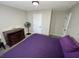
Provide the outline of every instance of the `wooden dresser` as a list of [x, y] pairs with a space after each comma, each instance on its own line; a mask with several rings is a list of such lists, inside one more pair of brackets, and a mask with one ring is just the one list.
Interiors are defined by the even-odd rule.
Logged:
[[3, 32], [4, 37], [6, 41], [7, 45], [11, 46], [10, 47], [15, 44], [19, 42], [24, 38], [25, 38], [24, 29], [22, 28], [18, 28], [14, 29]]

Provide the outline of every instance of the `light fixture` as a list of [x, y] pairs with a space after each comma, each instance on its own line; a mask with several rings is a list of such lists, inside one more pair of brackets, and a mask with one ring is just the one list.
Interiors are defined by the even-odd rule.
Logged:
[[32, 1], [32, 3], [34, 6], [38, 6], [39, 5], [39, 1]]

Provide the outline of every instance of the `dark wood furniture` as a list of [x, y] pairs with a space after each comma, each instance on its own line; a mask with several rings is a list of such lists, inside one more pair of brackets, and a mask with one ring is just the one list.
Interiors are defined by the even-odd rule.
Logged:
[[18, 28], [14, 29], [3, 32], [4, 37], [6, 41], [7, 45], [11, 46], [10, 47], [15, 44], [19, 42], [24, 38], [25, 38], [24, 29], [22, 28]]

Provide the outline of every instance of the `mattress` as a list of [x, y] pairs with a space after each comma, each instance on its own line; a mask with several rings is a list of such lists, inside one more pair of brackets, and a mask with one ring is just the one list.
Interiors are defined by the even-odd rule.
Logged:
[[64, 57], [60, 43], [58, 38], [55, 38], [51, 37], [41, 34], [32, 34], [30, 37], [26, 38], [25, 39], [25, 40], [13, 48], [2, 55], [3, 58], [60, 58]]

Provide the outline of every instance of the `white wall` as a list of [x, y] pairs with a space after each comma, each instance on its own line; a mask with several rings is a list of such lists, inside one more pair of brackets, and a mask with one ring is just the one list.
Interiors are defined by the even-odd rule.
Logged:
[[50, 34], [51, 35], [55, 35], [59, 36], [63, 35], [64, 26], [65, 14], [67, 12], [63, 11], [57, 11], [53, 10], [52, 16], [51, 19], [52, 17], [51, 21]]
[[69, 11], [73, 13], [72, 14], [69, 26], [68, 31], [67, 33], [75, 38], [76, 38], [76, 39], [79, 43], [79, 4], [76, 5]]
[[4, 42], [5, 45], [5, 42], [2, 32], [8, 30], [19, 27], [24, 27], [24, 22], [26, 18], [26, 12], [13, 8], [1, 5], [0, 6], [0, 38], [3, 40], [0, 40]]
[[[33, 17], [33, 13], [41, 13], [42, 15], [42, 21], [43, 25], [42, 23], [43, 27], [43, 32], [42, 30], [43, 33], [41, 34], [49, 35], [49, 30], [50, 24], [51, 14], [51, 10], [42, 10], [38, 11], [33, 11], [27, 12], [27, 19], [30, 20], [28, 21], [32, 23], [32, 24], [33, 25]], [[30, 33], [31, 32], [33, 32], [33, 28], [31, 28], [34, 26], [32, 26], [31, 27]]]
[[51, 10], [46, 10], [48, 11], [42, 11], [43, 15], [43, 25], [44, 31], [43, 29], [43, 34], [49, 35], [50, 26], [51, 14]]

